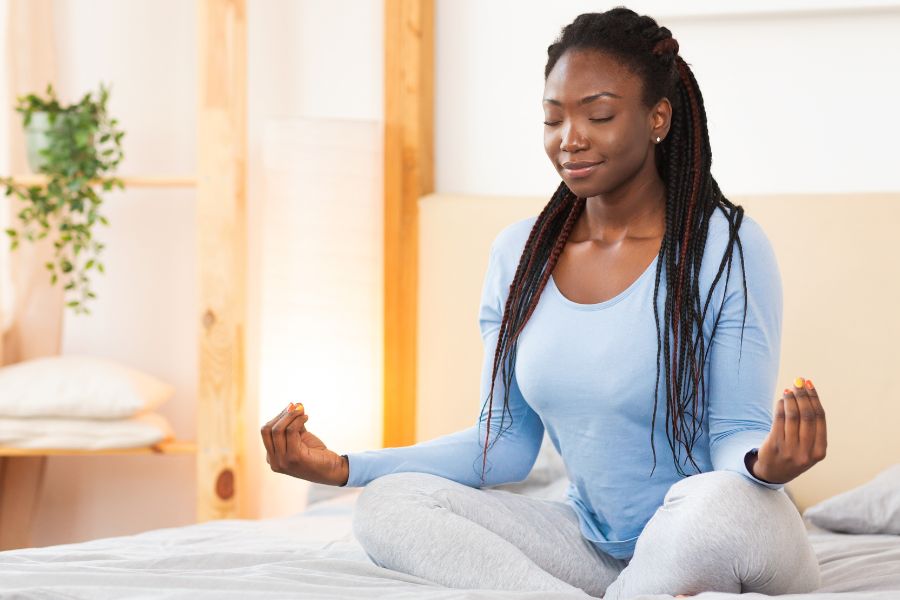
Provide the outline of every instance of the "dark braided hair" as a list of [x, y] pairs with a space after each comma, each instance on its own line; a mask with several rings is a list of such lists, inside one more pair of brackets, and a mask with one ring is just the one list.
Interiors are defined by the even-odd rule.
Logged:
[[[708, 351], [702, 327], [715, 287], [723, 275], [730, 276], [734, 246], [739, 252], [744, 290], [744, 322], [747, 309], [746, 284], [741, 243], [737, 233], [743, 217], [743, 208], [726, 200], [711, 174], [711, 152], [703, 99], [693, 72], [678, 53], [679, 45], [667, 28], [622, 6], [603, 13], [585, 13], [563, 28], [559, 38], [549, 46], [545, 80], [560, 57], [568, 50], [598, 50], [618, 60], [643, 81], [642, 103], [650, 108], [665, 96], [673, 106], [669, 133], [663, 142], [655, 145], [656, 164], [666, 189], [665, 230], [659, 253], [653, 298], [657, 335], [657, 373], [650, 441], [656, 467], [654, 439], [660, 372], [660, 357], [664, 355], [667, 436], [678, 474], [686, 476], [676, 456], [676, 444], [683, 446], [692, 465], [700, 471], [690, 451], [702, 431], [706, 389], [703, 370]], [[493, 365], [482, 467], [482, 485], [487, 462], [494, 386], [499, 368], [504, 382], [504, 410], [497, 439], [503, 432], [519, 337], [534, 309], [576, 222], [585, 207], [586, 199], [578, 197], [562, 182], [538, 217], [523, 248], [503, 313]], [[706, 299], [701, 305], [699, 276], [711, 215], [718, 208], [729, 222], [729, 240]], [[657, 300], [663, 264], [666, 270], [665, 326], [661, 332]], [[711, 341], [721, 314], [720, 310], [712, 327]]]

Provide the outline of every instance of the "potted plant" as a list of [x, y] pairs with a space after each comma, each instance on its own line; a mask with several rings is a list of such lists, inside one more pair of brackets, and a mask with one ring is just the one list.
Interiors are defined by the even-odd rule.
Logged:
[[104, 245], [93, 238], [97, 224], [108, 225], [108, 220], [98, 212], [102, 202], [99, 190], [124, 189], [124, 182], [111, 175], [123, 158], [121, 142], [124, 133], [117, 128], [118, 121], [107, 114], [108, 88], [102, 84], [96, 96], [88, 92], [78, 103], [64, 105], [59, 102], [52, 85], [47, 85], [45, 97], [30, 94], [17, 98], [16, 111], [23, 115], [30, 169], [45, 177], [39, 183], [23, 184], [11, 178], [0, 178], [7, 196], [14, 194], [25, 202], [18, 214], [21, 230], [11, 228], [6, 231], [11, 240], [11, 248], [16, 249], [23, 238], [33, 242], [54, 234], [55, 260], [45, 263], [53, 285], [60, 281], [66, 295], [66, 305], [78, 313], [90, 313], [86, 306], [87, 301], [96, 297], [90, 288], [88, 273], [92, 268], [103, 274], [104, 268], [98, 257]]

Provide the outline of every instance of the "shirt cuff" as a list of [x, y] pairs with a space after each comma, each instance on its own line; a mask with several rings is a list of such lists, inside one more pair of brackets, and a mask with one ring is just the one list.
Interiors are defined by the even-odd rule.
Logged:
[[753, 475], [747, 468], [746, 462], [744, 459], [747, 453], [756, 450], [758, 451], [758, 446], [747, 450], [742, 457], [741, 462], [741, 472], [747, 477], [759, 484], [775, 490], [781, 489], [784, 485], [783, 483], [774, 483], [761, 480]]

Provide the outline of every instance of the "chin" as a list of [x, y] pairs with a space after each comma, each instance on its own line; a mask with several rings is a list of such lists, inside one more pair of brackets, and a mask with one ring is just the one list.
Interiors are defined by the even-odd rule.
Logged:
[[577, 180], [569, 181], [563, 180], [569, 189], [580, 198], [588, 198], [602, 194], [604, 190], [595, 183], [583, 180]]

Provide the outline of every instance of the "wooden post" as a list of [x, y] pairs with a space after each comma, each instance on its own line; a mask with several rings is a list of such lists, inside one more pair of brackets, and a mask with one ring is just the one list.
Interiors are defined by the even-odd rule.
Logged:
[[385, 0], [385, 37], [384, 234], [384, 447], [408, 445], [415, 442], [418, 235], [418, 198], [433, 191], [433, 120], [434, 0]]
[[244, 371], [246, 217], [245, 213], [246, 123], [246, 0], [198, 0], [199, 58], [198, 157], [197, 204], [199, 296], [199, 369], [197, 419], [197, 515], [199, 521], [242, 516], [236, 488], [244, 484], [242, 421], [245, 400]]

